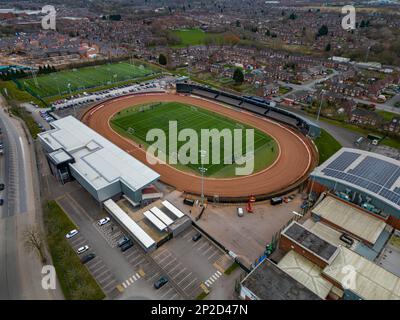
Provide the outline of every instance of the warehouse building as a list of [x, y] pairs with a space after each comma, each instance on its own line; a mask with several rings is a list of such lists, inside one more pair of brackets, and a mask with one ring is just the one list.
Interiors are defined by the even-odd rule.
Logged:
[[[282, 232], [279, 247], [285, 253], [276, 266], [322, 299], [367, 300], [400, 300], [400, 280], [399, 276], [358, 253], [344, 243], [339, 241], [340, 233], [326, 225], [321, 229], [322, 223], [318, 222], [318, 228], [309, 228], [294, 221]], [[337, 243], [332, 243], [326, 240], [323, 234]], [[316, 232], [316, 230], [322, 230], [322, 234]]]
[[51, 123], [53, 129], [39, 134], [38, 136], [46, 155], [51, 172], [62, 184], [72, 180], [76, 180], [100, 203], [112, 198], [119, 198], [123, 197], [129, 200], [132, 205], [140, 205], [143, 199], [143, 190], [159, 179], [159, 174], [154, 171], [112, 143], [71, 115]]
[[400, 230], [400, 161], [378, 154], [361, 150], [349, 148], [342, 148], [330, 158], [312, 172], [310, 182], [310, 189], [318, 194], [327, 190], [329, 190], [345, 200], [383, 217], [387, 218], [387, 223]]
[[318, 296], [302, 284], [289, 275], [272, 262], [268, 260], [264, 260], [242, 280], [240, 288], [240, 298], [244, 300], [321, 300]]

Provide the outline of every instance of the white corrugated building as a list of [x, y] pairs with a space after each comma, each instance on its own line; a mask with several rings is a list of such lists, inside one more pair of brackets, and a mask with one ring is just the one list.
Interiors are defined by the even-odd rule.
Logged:
[[78, 120], [71, 115], [51, 123], [53, 129], [37, 135], [47, 155], [48, 163], [53, 174], [62, 183], [75, 179], [98, 201], [102, 202], [118, 195], [125, 195], [133, 202], [139, 204], [142, 199], [142, 189], [159, 179], [159, 174], [124, 151]]

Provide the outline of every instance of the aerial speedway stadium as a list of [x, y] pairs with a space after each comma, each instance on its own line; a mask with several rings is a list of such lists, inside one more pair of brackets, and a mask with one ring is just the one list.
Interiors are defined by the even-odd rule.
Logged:
[[209, 166], [203, 180], [203, 191], [208, 201], [231, 202], [241, 202], [248, 201], [249, 197], [254, 197], [258, 200], [263, 200], [290, 192], [305, 183], [310, 173], [318, 163], [318, 153], [311, 138], [319, 135], [319, 127], [305, 119], [287, 111], [271, 105], [264, 101], [253, 97], [239, 96], [196, 85], [184, 83], [176, 83], [176, 93], [158, 92], [151, 92], [124, 96], [108, 100], [92, 107], [83, 114], [81, 121], [140, 161], [159, 173], [162, 182], [190, 195], [200, 196], [202, 189], [202, 175], [199, 170], [199, 165], [186, 167], [168, 163], [149, 163], [146, 153], [148, 146], [144, 140], [145, 131], [154, 128], [165, 128], [166, 121], [171, 120], [184, 121], [184, 126], [199, 131], [203, 129], [229, 127], [253, 128], [255, 132], [255, 169], [253, 173], [241, 176], [232, 174], [232, 165]]

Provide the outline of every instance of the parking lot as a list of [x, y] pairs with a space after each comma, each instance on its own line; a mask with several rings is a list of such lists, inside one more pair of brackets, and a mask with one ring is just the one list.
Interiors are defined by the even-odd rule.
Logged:
[[[133, 247], [122, 253], [126, 259], [131, 265], [134, 271], [133, 276], [129, 278], [122, 283], [122, 285], [126, 290], [132, 284], [140, 281], [145, 282], [145, 285], [151, 288], [156, 299], [165, 300], [178, 300], [186, 298], [176, 287], [176, 285], [171, 277], [161, 270], [159, 266], [135, 243]], [[167, 276], [170, 281], [159, 289], [155, 289], [152, 285], [162, 276]]]
[[[212, 204], [208, 205], [200, 220], [196, 221], [200, 228], [206, 230], [208, 234], [230, 251], [234, 252], [246, 266], [250, 266], [265, 250], [265, 248], [277, 231], [288, 223], [294, 216], [294, 212], [300, 212], [303, 201], [300, 194], [296, 194], [295, 198], [288, 203], [284, 203], [274, 206], [269, 202], [258, 203], [253, 206], [253, 213], [247, 213], [245, 209], [244, 217], [239, 217], [237, 213], [237, 207], [245, 208], [245, 205], [237, 206], [233, 205], [225, 206]], [[176, 206], [187, 213], [190, 210], [180, 201], [175, 201]], [[196, 216], [192, 209], [191, 217], [195, 220]]]
[[[96, 255], [96, 257], [85, 264], [85, 265], [102, 289], [103, 291], [109, 299], [115, 298], [119, 293], [116, 287], [118, 283], [115, 276], [109, 269], [105, 264], [101, 258]], [[68, 240], [70, 244], [75, 252], [81, 247], [88, 244], [90, 249], [80, 255], [80, 258], [85, 255], [91, 253], [96, 253], [92, 250], [90, 245], [84, 237], [80, 233]]]
[[[151, 289], [155, 299], [168, 300], [184, 299], [186, 297], [174, 287], [174, 283], [170, 281], [160, 289], [156, 290], [152, 285], [162, 276], [168, 276], [145, 252], [138, 243], [134, 242], [134, 246], [123, 252], [121, 252], [127, 262], [128, 262], [132, 269], [131, 274], [124, 279], [123, 281], [117, 284], [119, 292], [123, 292], [127, 290], [135, 291], [135, 286], [139, 287], [146, 286]], [[118, 224], [113, 219], [108, 223], [100, 227], [95, 221], [93, 225], [112, 248], [114, 248], [120, 252], [117, 243], [120, 238], [126, 234]]]
[[[119, 283], [118, 288], [120, 292], [129, 291], [134, 291], [135, 286], [141, 286], [145, 285], [153, 290], [153, 294], [159, 299], [196, 299], [203, 291], [206, 286], [210, 290], [226, 277], [223, 273], [225, 269], [231, 265], [233, 261], [220, 249], [205, 236], [196, 241], [192, 240], [193, 236], [199, 232], [195, 228], [191, 227], [182, 233], [164, 244], [153, 252], [148, 254], [142, 249], [138, 243], [134, 241], [134, 246], [126, 251], [121, 253], [132, 268], [132, 273]], [[117, 243], [120, 238], [126, 234], [122, 228], [113, 219], [105, 225], [100, 227], [93, 221], [93, 227], [98, 230], [109, 246], [120, 252]], [[169, 282], [161, 288], [157, 290], [153, 288], [153, 284], [162, 276], [166, 276]]]
[[152, 256], [157, 263], [174, 283], [177, 286], [184, 292], [185, 298], [190, 299], [195, 299], [203, 291], [200, 286], [202, 282], [197, 276], [193, 270], [189, 270], [172, 252], [165, 247], [160, 247]]

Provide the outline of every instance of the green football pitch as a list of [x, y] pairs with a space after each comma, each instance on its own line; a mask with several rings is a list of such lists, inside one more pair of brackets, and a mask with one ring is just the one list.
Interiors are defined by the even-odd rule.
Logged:
[[[150, 75], [156, 72], [158, 72], [142, 65], [137, 65], [126, 62], [119, 62], [117, 63], [107, 64], [62, 71], [36, 77], [37, 81], [34, 78], [30, 78], [25, 80], [20, 80], [20, 83], [42, 98], [65, 95], [70, 92], [78, 91], [128, 80], [132, 80]], [[68, 86], [70, 83], [70, 89]]]
[[[254, 163], [254, 172], [260, 171], [273, 163], [276, 158], [279, 151], [278, 147], [274, 139], [260, 131], [249, 126], [218, 114], [198, 107], [175, 102], [161, 102], [131, 107], [119, 112], [111, 119], [110, 123], [113, 129], [120, 134], [141, 144], [146, 148], [155, 142], [146, 140], [146, 136], [149, 130], [157, 128], [163, 130], [166, 136], [166, 146], [164, 150], [160, 148], [161, 152], [168, 155], [168, 160], [177, 156], [169, 152], [169, 127], [170, 121], [176, 121], [178, 131], [189, 128], [195, 130], [197, 134], [198, 149], [201, 150], [201, 140], [200, 133], [202, 129], [218, 129], [220, 133], [222, 129], [229, 129], [234, 137], [233, 129], [254, 129], [254, 157], [251, 158]], [[227, 164], [223, 163], [227, 156], [232, 161], [235, 157], [224, 154], [224, 140], [220, 139], [220, 156], [219, 163], [212, 163], [203, 165], [207, 170], [205, 176], [224, 178], [236, 176], [235, 169], [244, 165], [234, 164]], [[200, 165], [196, 163], [183, 164], [179, 163], [175, 165], [178, 169], [198, 174]], [[245, 133], [242, 131], [242, 155], [246, 155], [246, 142]], [[177, 141], [177, 152], [188, 141]], [[208, 140], [209, 150], [213, 150], [211, 138]], [[232, 150], [236, 142], [232, 139]], [[214, 144], [214, 148], [219, 147]]]

